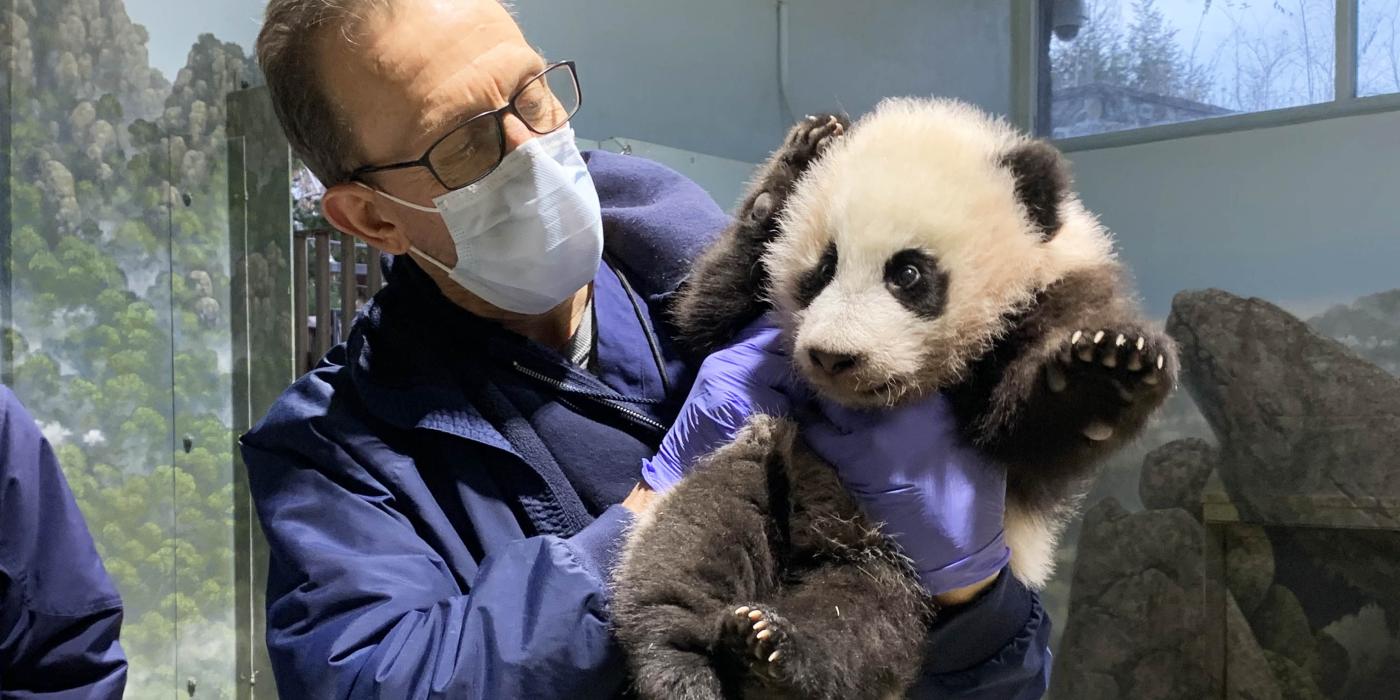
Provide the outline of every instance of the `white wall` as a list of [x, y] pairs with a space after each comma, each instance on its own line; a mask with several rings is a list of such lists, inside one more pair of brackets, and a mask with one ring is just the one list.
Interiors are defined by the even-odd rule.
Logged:
[[[777, 10], [775, 0], [593, 0], [564, 3], [556, 0], [516, 0], [517, 13], [527, 37], [549, 57], [577, 59], [586, 104], [574, 123], [582, 138], [625, 137], [745, 162], [758, 162], [778, 144], [791, 121], [781, 108], [778, 92]], [[1011, 0], [864, 0], [789, 0], [790, 102], [794, 114], [843, 109], [855, 115], [866, 111], [885, 95], [935, 94], [962, 97], [1001, 114], [1010, 111]]]
[[716, 202], [727, 211], [731, 211], [738, 203], [756, 166], [748, 162], [718, 157], [624, 137], [615, 137], [600, 141], [578, 140], [581, 148], [599, 149], [617, 153], [624, 153], [658, 162], [684, 175], [705, 189]]
[[1238, 294], [1263, 297], [1303, 316], [1362, 295], [1400, 286], [1400, 115], [1393, 112], [1115, 148], [1071, 153], [1078, 187], [1086, 203], [1118, 237], [1123, 256], [1134, 271], [1152, 315], [1165, 316], [1173, 294], [1185, 288], [1219, 287]]

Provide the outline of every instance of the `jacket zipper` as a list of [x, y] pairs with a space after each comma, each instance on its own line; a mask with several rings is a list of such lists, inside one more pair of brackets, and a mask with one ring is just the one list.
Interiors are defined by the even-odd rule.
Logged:
[[617, 401], [601, 393], [570, 387], [562, 381], [532, 370], [515, 361], [513, 365], [516, 371], [537, 381], [547, 384], [560, 393], [586, 398], [629, 417], [639, 423], [662, 433], [666, 433], [666, 426], [642, 414], [617, 405]]

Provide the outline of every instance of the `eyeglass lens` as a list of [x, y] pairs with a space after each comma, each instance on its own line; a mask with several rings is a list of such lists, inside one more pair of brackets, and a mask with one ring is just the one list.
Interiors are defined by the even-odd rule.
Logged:
[[[503, 157], [499, 120], [489, 115], [472, 120], [450, 133], [432, 149], [428, 159], [440, 179], [450, 188], [461, 187], [478, 179], [495, 167]], [[563, 126], [579, 106], [580, 98], [575, 77], [567, 65], [559, 65], [528, 83], [518, 94], [514, 102], [517, 113], [528, 128], [537, 133], [549, 133]]]

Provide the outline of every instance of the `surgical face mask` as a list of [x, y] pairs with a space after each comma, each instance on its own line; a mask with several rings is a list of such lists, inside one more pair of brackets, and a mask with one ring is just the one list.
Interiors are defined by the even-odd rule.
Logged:
[[575, 144], [573, 130], [567, 127], [524, 143], [506, 156], [494, 172], [476, 183], [435, 198], [433, 209], [408, 202], [383, 192], [378, 193], [412, 209], [441, 215], [455, 243], [457, 266], [450, 267], [413, 246], [412, 251], [447, 274], [454, 282], [496, 307], [519, 314], [538, 315], [550, 311], [593, 280], [601, 260], [603, 237], [599, 201], [588, 170]]

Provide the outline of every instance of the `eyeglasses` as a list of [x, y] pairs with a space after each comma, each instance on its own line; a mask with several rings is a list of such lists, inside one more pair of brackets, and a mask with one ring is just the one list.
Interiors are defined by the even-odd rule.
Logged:
[[504, 116], [513, 113], [530, 131], [541, 135], [550, 133], [565, 125], [581, 106], [581, 94], [573, 60], [552, 63], [518, 89], [504, 106], [472, 117], [443, 136], [416, 160], [380, 166], [364, 166], [351, 173], [352, 181], [366, 174], [417, 167], [426, 167], [444, 188], [450, 190], [460, 189], [483, 179], [497, 168], [506, 155]]

